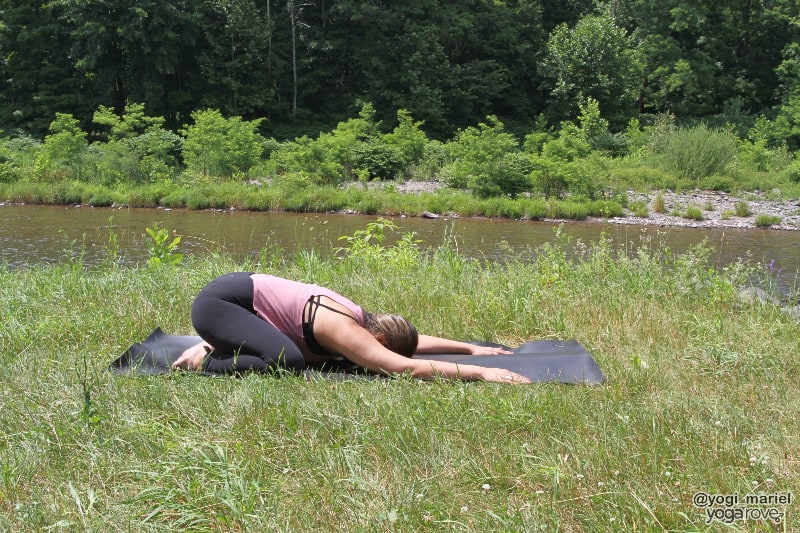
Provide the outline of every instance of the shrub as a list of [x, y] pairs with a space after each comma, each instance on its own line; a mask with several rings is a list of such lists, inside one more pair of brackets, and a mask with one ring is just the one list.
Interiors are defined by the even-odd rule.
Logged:
[[654, 201], [653, 210], [657, 213], [661, 214], [665, 214], [667, 211], [663, 194], [662, 193], [658, 193]]
[[414, 122], [409, 112], [405, 109], [401, 109], [397, 112], [398, 124], [392, 132], [383, 136], [383, 140], [399, 152], [403, 166], [407, 167], [420, 161], [426, 152], [426, 148], [429, 142], [424, 132], [420, 128], [423, 122]]
[[18, 169], [14, 166], [12, 162], [5, 160], [0, 162], [0, 183], [11, 183], [18, 180], [19, 176]]
[[517, 152], [511, 152], [504, 155], [499, 161], [493, 172], [479, 176], [471, 181], [471, 187], [474, 193], [480, 197], [507, 196], [515, 199], [519, 194], [529, 191], [531, 187], [530, 175], [533, 165], [527, 155]]
[[543, 157], [536, 157], [532, 159], [533, 167], [531, 174], [531, 181], [533, 188], [547, 198], [560, 198], [565, 195], [569, 187], [569, 183], [567, 175], [564, 171], [563, 166], [557, 163]]
[[564, 170], [567, 176], [568, 188], [570, 194], [584, 199], [596, 199], [599, 188], [598, 181], [598, 177], [604, 172], [595, 161], [588, 159], [580, 159], [564, 165]]
[[757, 227], [766, 228], [770, 227], [774, 225], [780, 224], [782, 220], [781, 217], [773, 215], [762, 214], [757, 216], [754, 223]]
[[800, 183], [800, 161], [795, 161], [789, 165], [783, 170], [782, 175], [783, 178], [793, 183]]
[[483, 182], [492, 180], [492, 176], [502, 159], [508, 154], [519, 150], [518, 142], [512, 134], [504, 132], [504, 126], [495, 116], [489, 116], [486, 123], [480, 123], [478, 127], [469, 127], [464, 130], [460, 130], [452, 141], [446, 145], [451, 161], [443, 170], [443, 175], [447, 180], [448, 185], [455, 188], [467, 188], [476, 185], [482, 190], [479, 194], [485, 194], [490, 190], [496, 190], [491, 185], [483, 188]]
[[404, 163], [402, 154], [399, 149], [394, 146], [379, 140], [371, 140], [366, 142], [362, 142], [353, 149], [353, 165], [355, 169], [362, 169], [366, 171], [369, 179], [379, 179], [383, 180], [396, 178], [402, 171], [404, 167]]
[[582, 137], [579, 131], [572, 124], [564, 124], [557, 138], [545, 143], [542, 148], [542, 156], [548, 159], [556, 161], [568, 162], [586, 157], [591, 151], [591, 147]]
[[547, 121], [544, 115], [540, 114], [537, 118], [534, 127], [534, 131], [528, 134], [524, 137], [523, 148], [526, 153], [534, 154], [536, 155], [540, 154], [544, 144], [554, 139], [554, 136], [547, 126]]
[[647, 166], [642, 166], [639, 165], [632, 167], [615, 166], [609, 170], [609, 181], [626, 190], [630, 188], [637, 189], [659, 189], [670, 188], [670, 183], [674, 178], [663, 170]]
[[692, 128], [684, 129], [675, 129], [665, 135], [657, 149], [656, 156], [660, 166], [679, 177], [693, 181], [716, 174], [722, 174], [735, 160], [738, 149], [738, 140], [732, 132], [725, 130], [711, 130], [704, 123]]
[[35, 165], [35, 172], [38, 177], [50, 181], [61, 178], [81, 179], [82, 175], [84, 155], [88, 146], [86, 133], [80, 129], [78, 120], [69, 114], [56, 113], [56, 118], [50, 125], [50, 134], [46, 136], [43, 144], [37, 155]]
[[442, 179], [441, 171], [449, 161], [447, 146], [436, 140], [429, 142], [425, 147], [422, 155], [419, 161], [408, 169], [409, 177], [420, 181], [434, 179]]
[[737, 185], [734, 179], [727, 176], [713, 175], [700, 179], [697, 184], [698, 188], [709, 190], [721, 191], [730, 193], [737, 189]]
[[635, 201], [630, 204], [629, 208], [633, 215], [633, 216], [641, 218], [649, 218], [649, 213], [646, 202], [642, 201]]
[[692, 220], [700, 221], [704, 220], [704, 217], [702, 211], [699, 207], [692, 205], [688, 206], [687, 207], [683, 217]]
[[737, 217], [748, 217], [752, 215], [752, 211], [749, 203], [745, 200], [740, 200], [735, 203], [734, 212]]
[[224, 118], [218, 110], [194, 111], [191, 116], [195, 122], [183, 131], [185, 138], [183, 149], [184, 161], [190, 170], [207, 175], [222, 177], [229, 177], [239, 173], [245, 173], [259, 161], [264, 148], [263, 139], [256, 130], [262, 119], [251, 121], [244, 121], [240, 117]]

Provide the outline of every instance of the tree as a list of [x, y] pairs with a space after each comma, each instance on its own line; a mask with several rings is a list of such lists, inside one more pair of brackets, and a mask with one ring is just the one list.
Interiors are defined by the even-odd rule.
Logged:
[[507, 194], [513, 197], [526, 190], [529, 184], [527, 176], [531, 169], [525, 165], [526, 158], [520, 153], [518, 140], [511, 134], [504, 131], [504, 124], [496, 116], [490, 116], [476, 127], [470, 127], [459, 131], [453, 141], [446, 145], [452, 162], [446, 166], [443, 172], [447, 177], [448, 185], [458, 188], [470, 188], [479, 196], [498, 196]]
[[556, 121], [576, 116], [579, 106], [588, 98], [594, 99], [603, 110], [612, 128], [623, 128], [635, 110], [641, 73], [638, 58], [624, 30], [607, 15], [590, 15], [583, 18], [572, 28], [565, 24], [559, 25], [548, 39], [546, 57], [542, 67], [547, 80], [546, 86], [552, 88], [549, 115]]
[[163, 117], [151, 117], [144, 114], [144, 104], [136, 103], [127, 103], [122, 115], [117, 115], [111, 108], [101, 105], [93, 116], [93, 124], [106, 126], [110, 128], [109, 137], [112, 141], [132, 137], [144, 133], [149, 130], [162, 126], [165, 121]]
[[94, 143], [90, 148], [93, 159], [96, 180], [107, 185], [123, 182], [133, 182], [137, 183], [154, 182], [171, 178], [177, 170], [182, 139], [174, 133], [161, 128], [165, 121], [164, 117], [149, 117], [144, 112], [144, 104], [128, 103], [122, 115], [118, 115], [110, 108], [101, 105], [92, 117], [94, 124], [109, 127], [108, 141]]
[[224, 116], [263, 117], [274, 96], [275, 90], [270, 82], [271, 68], [271, 52], [270, 41], [272, 34], [269, 6], [270, 2], [266, 2], [266, 14], [255, 0], [207, 0], [207, 14], [201, 23], [207, 46], [197, 55], [200, 71], [206, 81], [207, 90], [200, 96], [199, 107], [219, 109]]
[[3, 0], [0, 4], [2, 15], [2, 26], [0, 30], [0, 49], [3, 66], [3, 89], [0, 95], [0, 122], [6, 129], [17, 128], [38, 136], [44, 136], [48, 130], [48, 126], [57, 112], [72, 114], [79, 117], [87, 117], [93, 107], [86, 93], [91, 93], [85, 79], [77, 76], [70, 55], [70, 38], [68, 29], [61, 23], [58, 6], [43, 2], [26, 2]]
[[313, 4], [295, 0], [287, 0], [286, 5], [287, 12], [289, 17], [291, 37], [291, 53], [292, 75], [292, 107], [291, 105], [292, 114], [295, 115], [297, 111], [298, 77], [297, 50], [298, 30], [307, 27], [302, 18], [303, 9]]
[[175, 126], [194, 109], [206, 86], [197, 64], [197, 59], [205, 45], [202, 38], [200, 22], [204, 17], [204, 3], [187, 0], [164, 2], [157, 0], [53, 0], [49, 5], [58, 10], [60, 22], [69, 31], [69, 40], [65, 48], [71, 59], [77, 75], [90, 82], [88, 98], [92, 111], [99, 105], [110, 106], [121, 112], [128, 101], [142, 102], [157, 115], [164, 116], [171, 125]]
[[615, 0], [607, 3], [608, 9], [613, 9], [617, 22], [629, 30], [645, 65], [640, 108], [643, 112], [655, 114], [668, 112], [680, 117], [698, 118], [719, 115], [735, 104], [745, 114], [755, 116], [772, 108], [775, 104], [777, 81], [776, 68], [782, 62], [781, 52], [788, 43], [796, 42], [800, 37], [800, 27], [795, 22], [800, 6], [796, 0], [772, 0], [768, 2], [730, 0], [687, 2], [680, 0]]

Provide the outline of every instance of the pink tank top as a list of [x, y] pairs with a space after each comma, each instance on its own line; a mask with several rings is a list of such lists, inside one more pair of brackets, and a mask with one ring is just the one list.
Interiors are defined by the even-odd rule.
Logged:
[[353, 313], [358, 323], [364, 327], [364, 313], [361, 307], [350, 300], [326, 288], [316, 285], [289, 280], [266, 274], [251, 274], [254, 289], [253, 300], [253, 307], [259, 317], [272, 325], [285, 334], [307, 355], [311, 353], [305, 341], [302, 330], [303, 312], [305, 305], [312, 296], [325, 296], [344, 306]]

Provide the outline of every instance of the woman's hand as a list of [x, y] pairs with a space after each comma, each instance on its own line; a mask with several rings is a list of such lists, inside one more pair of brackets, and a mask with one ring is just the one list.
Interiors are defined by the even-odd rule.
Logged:
[[513, 354], [513, 352], [507, 349], [499, 347], [489, 347], [485, 346], [471, 345], [472, 347], [469, 353], [471, 355], [492, 355]]
[[532, 383], [530, 379], [517, 373], [509, 371], [510, 370], [499, 368], [485, 368], [480, 372], [479, 379], [489, 382], [513, 384], [525, 384]]
[[196, 370], [200, 369], [205, 358], [214, 348], [206, 342], [201, 342], [183, 351], [176, 361], [172, 365], [173, 369], [179, 369]]

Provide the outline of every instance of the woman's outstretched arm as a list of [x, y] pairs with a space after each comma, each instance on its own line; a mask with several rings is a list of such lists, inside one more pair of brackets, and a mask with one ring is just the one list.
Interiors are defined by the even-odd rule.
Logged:
[[460, 353], [474, 355], [484, 355], [507, 354], [514, 353], [503, 348], [479, 346], [467, 343], [433, 336], [423, 335], [419, 335], [419, 340], [417, 349], [417, 353], [422, 354], [441, 354]]
[[[368, 331], [350, 319], [333, 313], [319, 313], [315, 325], [315, 335], [320, 343], [328, 349], [340, 354], [352, 362], [372, 371], [391, 375], [408, 373], [414, 378], [429, 379], [440, 377], [470, 381], [486, 381], [508, 383], [530, 383], [529, 379], [521, 375], [503, 368], [491, 368], [404, 357], [386, 348]], [[438, 346], [435, 342], [429, 346]]]

